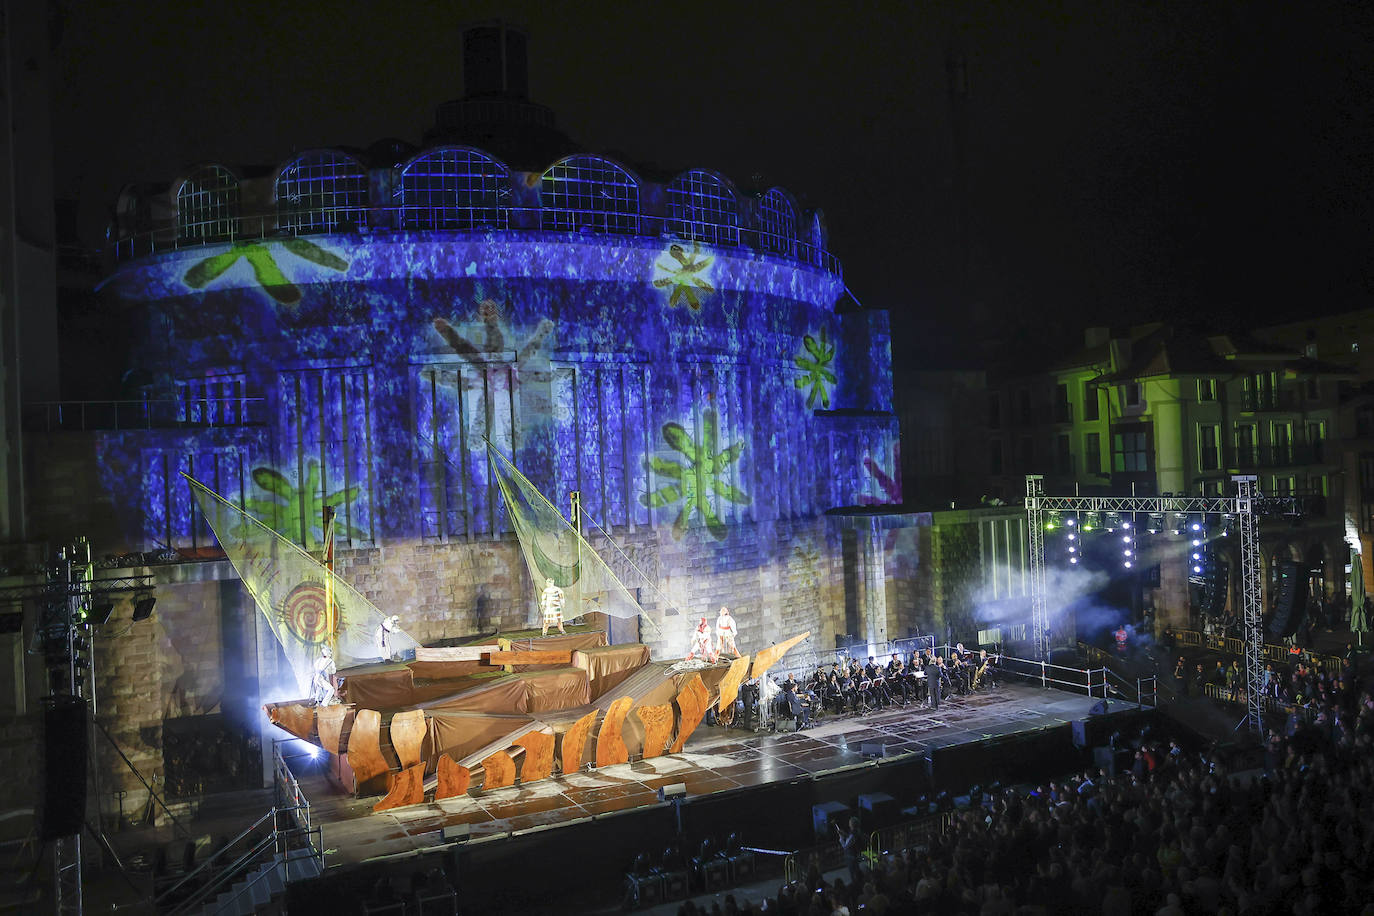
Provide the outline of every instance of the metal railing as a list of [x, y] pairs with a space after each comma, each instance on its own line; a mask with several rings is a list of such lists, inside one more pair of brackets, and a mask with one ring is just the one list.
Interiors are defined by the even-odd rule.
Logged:
[[869, 836], [867, 855], [871, 865], [875, 864], [878, 858], [885, 853], [893, 850], [904, 849], [927, 842], [933, 837], [945, 834], [954, 822], [956, 811], [946, 811], [872, 831]]
[[[691, 226], [680, 217], [569, 208], [548, 209], [537, 207], [450, 207], [461, 221], [464, 211], [469, 211], [475, 225], [471, 228], [420, 230], [396, 228], [406, 224], [406, 209], [401, 206], [365, 208], [366, 221], [337, 219], [334, 210], [292, 212], [289, 221], [281, 220], [276, 213], [240, 216], [216, 222], [224, 225], [222, 231], [210, 234], [187, 236], [172, 222], [116, 240], [112, 246], [117, 261], [214, 244], [230, 244], [337, 233], [377, 235], [397, 231], [420, 231], [519, 234], [542, 231], [576, 236], [585, 231], [598, 235], [652, 237], [692, 242]], [[721, 238], [738, 237], [738, 243], [708, 243], [713, 248], [738, 248], [803, 262], [841, 277], [843, 271], [839, 260], [827, 250], [802, 240], [751, 228], [702, 222], [703, 235]], [[567, 228], [553, 229], [543, 225], [547, 214], [555, 214], [569, 224]], [[586, 224], [598, 222], [609, 223], [611, 228], [597, 230]], [[504, 223], [508, 228], [490, 228], [485, 222]], [[622, 224], [629, 231], [616, 231]], [[357, 208], [341, 208], [351, 213]]]
[[1023, 659], [1004, 655], [998, 670], [1000, 674], [1021, 677], [1030, 682], [1037, 682], [1043, 687], [1053, 687], [1093, 697], [1107, 698], [1107, 669], [1103, 667], [1095, 668], [1082, 668], [1055, 664], [1042, 660]]
[[[224, 890], [256, 868], [258, 872], [238, 891], [238, 895], [252, 894], [252, 889], [274, 871], [279, 871], [283, 881], [289, 880], [288, 863], [295, 858], [313, 859], [322, 873], [324, 867], [322, 829], [311, 825], [309, 803], [281, 753], [279, 742], [273, 742], [274, 784], [278, 803], [196, 867], [167, 888], [156, 893], [154, 904], [174, 914], [189, 912]], [[303, 850], [305, 855], [292, 855]]]
[[[1290, 647], [1266, 643], [1263, 647], [1263, 657], [1273, 663], [1286, 665], [1302, 662], [1330, 675], [1338, 675], [1343, 667], [1343, 660], [1338, 657], [1301, 650], [1295, 653]], [[1175, 647], [1202, 648], [1244, 658], [1244, 640], [1215, 633], [1208, 633], [1192, 630], [1173, 630]]]
[[261, 397], [196, 397], [184, 399], [150, 400], [60, 401], [28, 402], [23, 409], [23, 425], [25, 430], [33, 432], [219, 427], [258, 425], [264, 423], [266, 399]]
[[[1305, 724], [1311, 724], [1315, 719], [1315, 713], [1311, 708], [1283, 702], [1271, 695], [1261, 695], [1259, 699], [1264, 713], [1276, 713], [1286, 716], [1297, 714]], [[1230, 687], [1218, 684], [1209, 683], [1204, 685], [1204, 695], [1211, 699], [1224, 703], [1243, 706], [1247, 705], [1248, 699], [1245, 685]]]

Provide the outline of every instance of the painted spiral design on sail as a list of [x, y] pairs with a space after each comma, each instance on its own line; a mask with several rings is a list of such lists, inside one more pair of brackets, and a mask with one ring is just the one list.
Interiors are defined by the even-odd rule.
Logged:
[[288, 629], [297, 640], [308, 644], [321, 644], [326, 642], [328, 634], [328, 620], [325, 587], [317, 583], [306, 582], [295, 587], [287, 596], [283, 604], [283, 619]]

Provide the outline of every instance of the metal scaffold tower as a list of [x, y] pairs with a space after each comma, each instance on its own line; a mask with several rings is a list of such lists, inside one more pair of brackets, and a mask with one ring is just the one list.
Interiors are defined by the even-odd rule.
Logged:
[[1036, 658], [1043, 661], [1048, 659], [1050, 648], [1050, 637], [1047, 604], [1044, 551], [1043, 500], [1043, 478], [1039, 475], [1027, 475], [1026, 480], [1026, 500], [1028, 543], [1030, 557], [1031, 595], [1031, 616], [1032, 642]]
[[1294, 497], [1265, 498], [1258, 492], [1254, 475], [1232, 477], [1237, 495], [1226, 497], [1156, 496], [1148, 497], [1082, 496], [1045, 496], [1041, 475], [1026, 476], [1026, 509], [1030, 558], [1031, 623], [1034, 633], [1034, 650], [1042, 660], [1049, 659], [1050, 633], [1046, 588], [1044, 546], [1044, 526], [1046, 512], [1105, 512], [1158, 515], [1166, 513], [1232, 518], [1240, 538], [1241, 567], [1240, 571], [1247, 687], [1247, 727], [1258, 739], [1263, 737], [1261, 685], [1263, 677], [1263, 607], [1261, 587], [1258, 516], [1262, 514], [1299, 514], [1300, 502]]

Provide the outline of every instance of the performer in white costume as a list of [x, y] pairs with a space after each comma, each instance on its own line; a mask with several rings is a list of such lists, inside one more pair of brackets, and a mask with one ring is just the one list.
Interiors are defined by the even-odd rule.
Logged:
[[706, 617], [701, 617], [698, 626], [693, 634], [690, 651], [684, 660], [699, 658], [714, 663], [716, 659], [712, 644], [711, 634]]
[[393, 615], [383, 619], [377, 630], [375, 637], [375, 643], [379, 657], [384, 661], [392, 661], [393, 653], [391, 641], [391, 635], [399, 626], [399, 615]]
[[729, 653], [739, 658], [740, 654], [736, 646], [737, 627], [734, 619], [727, 607], [721, 606], [716, 623], [716, 635], [717, 641], [716, 652], [719, 656]]
[[566, 634], [562, 613], [565, 601], [564, 591], [555, 584], [554, 578], [546, 578], [546, 584], [539, 598], [539, 605], [542, 615], [542, 628], [541, 635], [546, 636], [550, 625], [556, 625], [560, 633]]
[[321, 648], [320, 657], [313, 663], [312, 698], [318, 705], [328, 705], [337, 699], [336, 691], [331, 678], [336, 673], [337, 667], [330, 648], [326, 646]]

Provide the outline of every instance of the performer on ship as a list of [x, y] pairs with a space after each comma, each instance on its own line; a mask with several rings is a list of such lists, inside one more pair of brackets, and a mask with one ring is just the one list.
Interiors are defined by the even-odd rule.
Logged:
[[542, 617], [542, 623], [541, 636], [546, 636], [550, 626], [557, 626], [560, 633], [566, 634], [563, 618], [563, 611], [565, 600], [564, 591], [556, 585], [553, 578], [549, 577], [539, 599], [539, 605]]
[[691, 660], [695, 658], [700, 658], [714, 664], [716, 660], [716, 656], [712, 644], [711, 634], [706, 617], [700, 617], [699, 623], [693, 635], [690, 650], [684, 660]]
[[393, 652], [391, 638], [394, 631], [399, 628], [399, 615], [392, 615], [383, 619], [375, 634], [375, 643], [380, 659], [385, 662], [393, 660]]
[[331, 650], [328, 646], [323, 646], [319, 658], [314, 661], [311, 698], [318, 705], [328, 705], [338, 699], [332, 679], [337, 669]]
[[727, 606], [721, 606], [716, 623], [716, 635], [717, 639], [716, 654], [723, 657], [727, 652], [738, 658], [740, 654], [736, 646], [737, 627], [734, 619]]

